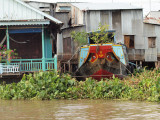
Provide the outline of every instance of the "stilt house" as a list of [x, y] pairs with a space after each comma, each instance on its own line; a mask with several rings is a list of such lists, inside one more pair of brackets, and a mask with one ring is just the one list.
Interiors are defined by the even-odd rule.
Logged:
[[[107, 23], [110, 27], [108, 28], [115, 31], [115, 43], [121, 43], [126, 45], [128, 49], [128, 56], [129, 60], [137, 65], [144, 66], [154, 67], [156, 65], [157, 67], [160, 66], [158, 61], [160, 61], [160, 55], [158, 46], [160, 41], [159, 38], [159, 13], [155, 12], [150, 13], [143, 22], [143, 10], [142, 8], [126, 4], [118, 3], [80, 3], [46, 3], [44, 0], [43, 3], [32, 0], [32, 1], [27, 3], [34, 6], [40, 10], [47, 12], [63, 22], [64, 24], [61, 29], [61, 30], [57, 35], [57, 54], [60, 61], [66, 61], [70, 60], [72, 56], [76, 52], [78, 48], [76, 44], [71, 38], [70, 32], [75, 31], [83, 31], [89, 32], [97, 30], [99, 23], [103, 24]], [[44, 7], [47, 5], [49, 7]], [[150, 23], [154, 21], [154, 23]]]
[[11, 63], [1, 63], [0, 66], [0, 75], [7, 74], [23, 72], [30, 72], [43, 70], [44, 71], [53, 69], [57, 69], [57, 62], [55, 53], [56, 37], [57, 33], [62, 25], [62, 22], [51, 16], [27, 4], [20, 0], [0, 0], [0, 45], [6, 45], [8, 50], [9, 49], [15, 49], [18, 54], [18, 55], [17, 59], [13, 59], [12, 58]]

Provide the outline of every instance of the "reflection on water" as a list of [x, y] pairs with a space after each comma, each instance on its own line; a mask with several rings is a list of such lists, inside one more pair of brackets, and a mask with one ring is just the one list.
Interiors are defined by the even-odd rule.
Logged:
[[55, 100], [53, 101], [0, 101], [0, 119], [5, 120], [11, 119], [14, 120], [20, 119], [25, 120], [33, 120], [38, 119], [47, 120], [51, 119], [60, 120], [130, 120], [134, 119], [141, 120], [156, 119], [158, 120], [160, 115], [160, 105], [157, 103], [137, 102], [129, 101], [118, 101], [98, 100]]

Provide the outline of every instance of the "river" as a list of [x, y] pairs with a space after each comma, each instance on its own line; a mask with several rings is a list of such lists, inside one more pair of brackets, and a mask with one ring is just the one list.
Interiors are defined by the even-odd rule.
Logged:
[[125, 101], [95, 100], [64, 100], [42, 101], [5, 101], [1, 100], [0, 103], [0, 120], [133, 120], [147, 120], [160, 119], [160, 104], [156, 103], [143, 102], [131, 101]]

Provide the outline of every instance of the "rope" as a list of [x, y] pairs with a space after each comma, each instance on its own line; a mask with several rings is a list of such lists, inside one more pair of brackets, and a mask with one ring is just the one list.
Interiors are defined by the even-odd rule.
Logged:
[[[71, 76], [74, 77], [92, 77], [90, 76], [95, 77], [99, 77], [100, 76], [104, 77], [113, 76], [111, 75], [86, 75], [84, 76]], [[120, 76], [125, 76], [127, 75], [118, 74], [112, 74], [114, 75], [118, 75], [116, 76], [122, 75]]]
[[132, 74], [130, 70], [128, 70], [126, 66], [120, 61], [120, 64], [124, 66], [129, 73]]
[[3, 44], [6, 40], [7, 36], [5, 34], [5, 36], [0, 44], [0, 45], [4, 45]]
[[79, 48], [80, 50], [79, 46], [77, 50], [74, 54], [75, 55], [72, 55], [71, 59], [67, 61], [69, 63], [76, 54], [78, 51], [79, 53]]

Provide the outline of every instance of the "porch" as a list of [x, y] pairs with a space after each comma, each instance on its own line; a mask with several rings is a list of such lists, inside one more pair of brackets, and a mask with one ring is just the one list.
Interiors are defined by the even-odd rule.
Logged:
[[0, 74], [1, 76], [10, 75], [16, 75], [28, 72], [44, 71], [51, 70], [57, 70], [57, 57], [56, 54], [54, 58], [37, 59], [13, 59], [10, 64], [2, 63], [0, 65]]

